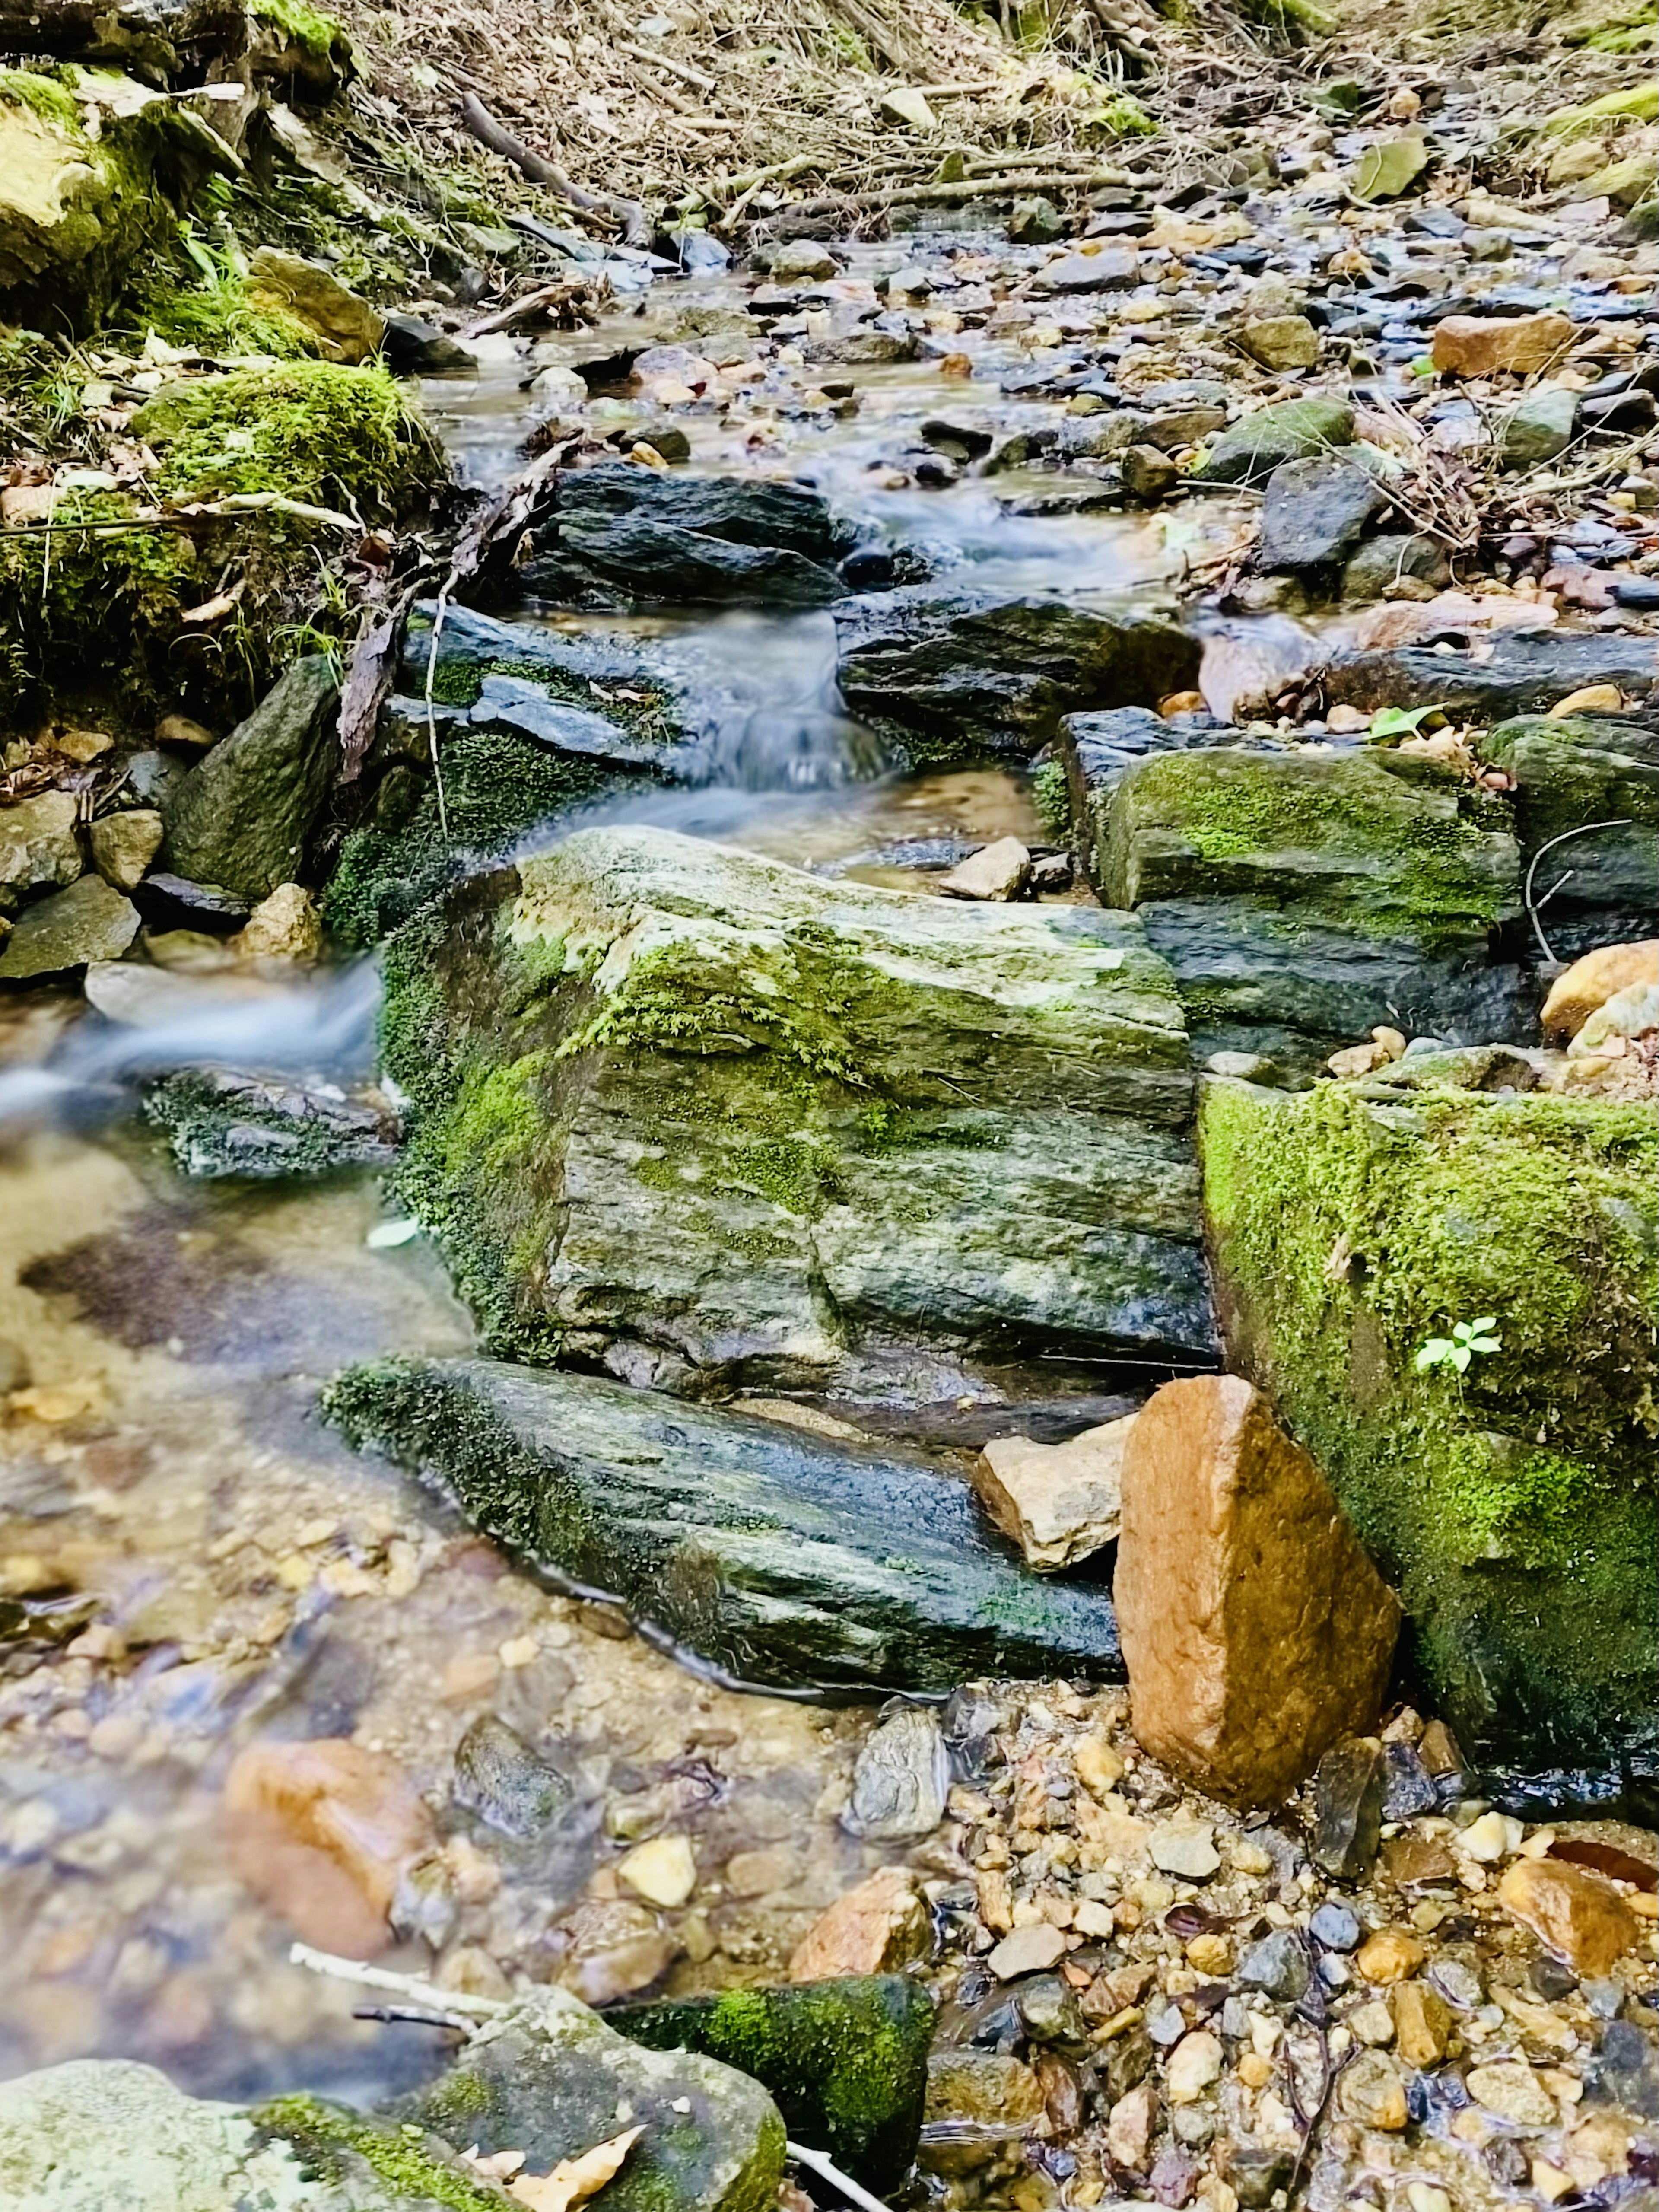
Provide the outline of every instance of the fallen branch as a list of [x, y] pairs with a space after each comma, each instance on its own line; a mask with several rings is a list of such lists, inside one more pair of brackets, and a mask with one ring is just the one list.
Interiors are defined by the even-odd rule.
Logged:
[[872, 202], [940, 203], [1042, 190], [1085, 189], [1122, 185], [1125, 180], [1124, 172], [1115, 168], [1079, 172], [1027, 173], [915, 186], [896, 186], [890, 193], [854, 196]]
[[497, 122], [475, 93], [468, 91], [463, 94], [459, 106], [464, 126], [472, 137], [516, 167], [527, 180], [552, 191], [580, 211], [609, 213], [622, 222], [624, 243], [640, 249], [648, 245], [651, 226], [644, 207], [638, 202], [608, 195], [593, 195], [575, 185], [563, 170], [528, 148]]
[[828, 2180], [862, 2212], [889, 2212], [889, 2207], [844, 2172], [823, 2153], [793, 2141], [787, 2142], [786, 2149], [790, 2159]]
[[297, 1941], [289, 1947], [289, 1962], [328, 1978], [394, 1994], [401, 1999], [451, 2014], [467, 2014], [481, 2019], [495, 2018], [511, 2008], [510, 2001], [441, 1990], [420, 1979], [321, 1951]]
[[544, 313], [563, 309], [579, 316], [588, 290], [586, 283], [556, 280], [522, 295], [509, 305], [466, 325], [459, 335], [465, 341], [505, 331]]
[[679, 60], [625, 39], [618, 39], [614, 43], [621, 50], [684, 82], [698, 90], [708, 94], [716, 89], [718, 80], [707, 73]]

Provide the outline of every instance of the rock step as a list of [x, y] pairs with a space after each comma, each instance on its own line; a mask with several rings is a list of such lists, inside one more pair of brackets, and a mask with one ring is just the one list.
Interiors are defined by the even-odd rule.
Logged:
[[780, 1687], [942, 1692], [975, 1674], [1121, 1678], [1115, 1616], [1103, 1590], [1028, 1575], [994, 1542], [964, 1481], [744, 1416], [723, 1413], [595, 1378], [476, 1359], [380, 1362], [345, 1371], [325, 1394], [329, 1417], [356, 1446], [378, 1448], [403, 1467], [446, 1480], [475, 1522], [537, 1563], [613, 1596], [714, 1664], [744, 1680]]

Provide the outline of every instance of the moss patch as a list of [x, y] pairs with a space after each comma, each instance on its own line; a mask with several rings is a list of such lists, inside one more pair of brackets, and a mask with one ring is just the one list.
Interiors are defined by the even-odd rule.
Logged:
[[465, 2175], [450, 2153], [416, 2124], [387, 2125], [305, 2094], [277, 2097], [249, 2114], [264, 2137], [288, 2143], [309, 2176], [331, 2184], [349, 2183], [363, 2166], [397, 2198], [449, 2208], [451, 2212], [501, 2212], [509, 2202], [504, 2192]]
[[[1326, 1470], [1361, 1535], [1401, 1589], [1424, 1674], [1475, 1753], [1541, 1767], [1583, 1766], [1651, 1738], [1659, 1685], [1659, 1525], [1654, 1343], [1659, 1292], [1656, 1246], [1659, 1127], [1644, 1106], [1428, 1091], [1407, 1108], [1378, 1106], [1336, 1085], [1295, 1097], [1218, 1081], [1206, 1085], [1200, 1121], [1206, 1216], [1231, 1352], [1266, 1389]], [[1455, 1322], [1494, 1315], [1502, 1350], [1477, 1359], [1466, 1376], [1415, 1368], [1416, 1351]]]

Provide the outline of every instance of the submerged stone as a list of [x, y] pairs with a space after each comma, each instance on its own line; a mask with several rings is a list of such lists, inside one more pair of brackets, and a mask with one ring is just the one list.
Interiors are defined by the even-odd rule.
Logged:
[[404, 1199], [435, 1234], [494, 1350], [538, 1358], [572, 1355], [668, 1388], [829, 1389], [931, 1404], [1058, 1349], [1084, 1358], [1206, 1356], [1212, 1336], [1184, 1121], [1191, 1093], [1184, 1034], [1166, 971], [1127, 917], [1081, 909], [943, 902], [836, 881], [665, 831], [616, 829], [579, 831], [550, 854], [469, 885], [410, 925], [387, 949], [384, 1036], [388, 1070], [417, 1104]]
[[919, 1464], [880, 1457], [744, 1416], [722, 1413], [589, 1376], [465, 1359], [383, 1363], [349, 1370], [329, 1388], [329, 1415], [352, 1442], [446, 1482], [480, 1527], [545, 1566], [608, 1594], [732, 1674], [770, 1684], [938, 1692], [974, 1674], [1066, 1673], [1112, 1680], [1119, 1674], [1112, 1607], [1102, 1590], [1030, 1577], [986, 1540], [967, 1485]]
[[726, 1991], [721, 1995], [624, 2007], [607, 2014], [607, 2022], [629, 2039], [655, 2049], [702, 2052], [750, 2076], [774, 2095], [792, 2138], [823, 2150], [870, 2190], [896, 2188], [904, 2179], [913, 2160], [924, 2104], [935, 2006], [926, 1987], [908, 1975], [884, 1974]]
[[[1285, 1422], [1317, 1461], [1359, 1534], [1401, 1594], [1413, 1662], [1475, 1762], [1607, 1775], [1654, 1747], [1659, 1698], [1659, 1510], [1651, 1483], [1658, 1133], [1650, 1106], [1440, 1090], [1396, 1105], [1368, 1102], [1339, 1084], [1297, 1097], [1219, 1079], [1205, 1084], [1200, 1118], [1206, 1212], [1231, 1360], [1272, 1393]], [[1475, 1357], [1465, 1375], [1416, 1364], [1419, 1350], [1459, 1320], [1496, 1316], [1499, 1349]]]
[[398, 1156], [398, 1121], [384, 1099], [353, 1097], [324, 1080], [284, 1081], [232, 1069], [183, 1070], [164, 1078], [151, 1089], [145, 1100], [145, 1119], [167, 1134], [180, 1173], [199, 1178], [246, 1177], [265, 1180], [351, 1168], [390, 1166]]

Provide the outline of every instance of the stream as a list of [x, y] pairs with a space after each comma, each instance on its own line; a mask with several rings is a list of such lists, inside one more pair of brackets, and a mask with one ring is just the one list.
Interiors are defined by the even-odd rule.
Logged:
[[[346, 1078], [372, 1066], [375, 976], [362, 964], [317, 981], [220, 1000], [162, 1027], [127, 1030], [41, 992], [0, 1005], [0, 1379], [15, 1395], [0, 1443], [0, 1589], [37, 1607], [39, 1644], [0, 1658], [0, 1938], [11, 1964], [0, 2029], [0, 2075], [106, 2053], [154, 2061], [193, 2093], [249, 2100], [298, 2084], [367, 2100], [430, 2069], [433, 2031], [353, 2020], [353, 1993], [287, 1963], [293, 1937], [354, 1955], [379, 1940], [357, 1898], [329, 1893], [238, 1833], [222, 1809], [226, 1771], [251, 1741], [343, 1735], [393, 1757], [431, 1802], [446, 1804], [455, 1747], [471, 1723], [494, 1711], [572, 1777], [592, 1815], [547, 1858], [450, 1804], [440, 1823], [476, 1871], [447, 1920], [380, 1955], [400, 1968], [490, 1994], [516, 1972], [546, 1979], [579, 1959], [580, 1993], [602, 2002], [670, 1972], [676, 1992], [775, 1975], [814, 1917], [892, 1848], [856, 1842], [837, 1822], [868, 1715], [720, 1690], [651, 1650], [612, 1614], [540, 1589], [420, 1488], [347, 1449], [319, 1423], [317, 1390], [347, 1360], [465, 1348], [472, 1333], [424, 1242], [375, 1243], [386, 1211], [371, 1173], [272, 1187], [185, 1182], [131, 1110], [134, 1077], [195, 1062]], [[903, 887], [996, 836], [1042, 837], [1024, 777], [991, 769], [896, 779], [838, 701], [827, 613], [538, 618], [655, 637], [715, 700], [707, 782], [628, 802], [628, 812], [814, 868]], [[696, 469], [793, 471], [887, 538], [916, 543], [971, 582], [1087, 600], [1154, 593], [1230, 526], [1224, 501], [1135, 514], [1010, 514], [1021, 478], [884, 490], [881, 455], [924, 418], [961, 402], [932, 363], [845, 372], [863, 404], [833, 425], [684, 414]], [[741, 302], [736, 283], [665, 284], [597, 331], [525, 344], [494, 340], [477, 380], [428, 384], [424, 398], [466, 482], [501, 483], [545, 404], [522, 388], [539, 367], [659, 340], [686, 313]], [[610, 1868], [625, 1849], [669, 1822], [692, 1838], [700, 1878], [690, 1905], [657, 1915], [627, 1899]], [[1001, 404], [998, 419], [1054, 418], [1057, 408]]]

